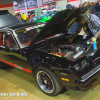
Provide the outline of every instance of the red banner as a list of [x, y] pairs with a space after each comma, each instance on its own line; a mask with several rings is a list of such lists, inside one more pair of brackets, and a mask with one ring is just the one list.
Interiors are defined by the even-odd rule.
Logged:
[[[67, 2], [79, 1], [80, 0], [67, 0]], [[64, 1], [62, 0], [55, 0], [58, 1]]]
[[3, 5], [0, 5], [0, 8], [12, 7], [13, 7], [13, 4], [7, 4]]
[[79, 1], [80, 0], [67, 0], [67, 2]]

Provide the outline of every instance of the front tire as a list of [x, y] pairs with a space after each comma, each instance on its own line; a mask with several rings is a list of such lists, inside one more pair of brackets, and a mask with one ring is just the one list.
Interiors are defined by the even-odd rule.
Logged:
[[49, 70], [45, 68], [40, 67], [36, 70], [35, 75], [35, 77], [38, 85], [39, 87], [44, 93], [48, 95], [53, 96], [59, 93], [62, 89], [62, 87], [59, 83], [56, 78], [53, 74], [53, 73], [49, 71]]

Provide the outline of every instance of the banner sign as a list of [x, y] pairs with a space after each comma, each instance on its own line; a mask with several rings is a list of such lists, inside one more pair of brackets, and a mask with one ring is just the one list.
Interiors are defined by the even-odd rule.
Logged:
[[67, 2], [79, 1], [80, 0], [67, 0]]

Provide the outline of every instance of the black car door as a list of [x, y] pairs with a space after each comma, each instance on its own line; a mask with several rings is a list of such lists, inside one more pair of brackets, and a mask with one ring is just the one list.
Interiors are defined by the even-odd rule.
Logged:
[[0, 61], [9, 65], [14, 66], [12, 67], [17, 67], [19, 69], [30, 72], [31, 74], [30, 68], [31, 70], [31, 64], [30, 66], [27, 62], [27, 59], [26, 58], [22, 56], [21, 51], [17, 42], [16, 39], [11, 32], [6, 33], [2, 32], [0, 34]]

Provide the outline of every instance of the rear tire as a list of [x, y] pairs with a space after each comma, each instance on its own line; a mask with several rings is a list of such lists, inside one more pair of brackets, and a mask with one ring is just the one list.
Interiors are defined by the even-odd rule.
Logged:
[[49, 70], [45, 68], [40, 67], [38, 68], [37, 68], [35, 72], [35, 76], [37, 83], [39, 87], [44, 93], [48, 95], [53, 96], [59, 93], [62, 89], [62, 85], [60, 85], [56, 78], [53, 74], [53, 73], [49, 71]]

